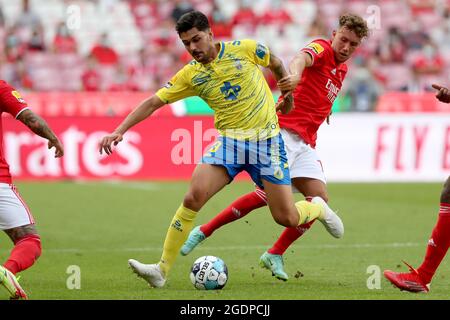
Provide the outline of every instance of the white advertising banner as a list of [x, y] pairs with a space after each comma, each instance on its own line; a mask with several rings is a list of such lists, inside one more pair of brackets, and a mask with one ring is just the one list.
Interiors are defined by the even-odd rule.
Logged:
[[443, 113], [425, 114], [406, 113], [402, 114], [377, 113], [365, 114], [348, 113], [332, 115], [330, 125], [324, 123], [319, 130], [316, 149], [322, 161], [327, 180], [333, 182], [444, 182], [450, 174], [450, 114]]
[[[102, 179], [106, 178], [148, 180], [189, 180], [197, 162], [205, 149], [214, 139], [215, 131], [212, 117], [194, 117], [162, 117], [147, 120], [144, 124], [135, 127], [126, 135], [125, 140], [113, 155], [106, 158], [98, 154], [98, 142], [101, 136], [112, 131], [122, 118], [108, 117], [50, 117], [46, 119], [65, 145], [65, 154], [63, 158], [54, 158], [53, 153], [48, 151], [46, 141], [34, 135], [24, 126], [11, 118], [3, 118], [4, 139], [3, 148], [14, 179]], [[444, 182], [450, 174], [450, 114], [446, 113], [422, 114], [376, 113], [365, 114], [353, 113], [332, 114], [330, 125], [323, 124], [318, 132], [317, 151], [321, 159], [327, 180], [332, 182]]]

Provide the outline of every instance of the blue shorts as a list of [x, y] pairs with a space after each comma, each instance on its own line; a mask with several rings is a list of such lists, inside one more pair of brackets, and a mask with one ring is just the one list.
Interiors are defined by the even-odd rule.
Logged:
[[291, 185], [288, 163], [283, 141], [281, 133], [271, 138], [259, 141], [252, 141], [238, 140], [222, 136], [219, 136], [216, 141], [203, 157], [201, 163], [224, 166], [226, 168], [231, 180], [242, 171], [246, 171], [258, 187], [263, 188], [262, 179], [275, 184], [284, 185]]

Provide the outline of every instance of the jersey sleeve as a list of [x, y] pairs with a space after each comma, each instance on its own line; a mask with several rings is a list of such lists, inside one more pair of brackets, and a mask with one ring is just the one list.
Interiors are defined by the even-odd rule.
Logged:
[[156, 92], [156, 95], [165, 103], [171, 103], [182, 99], [187, 97], [196, 95], [196, 93], [193, 89], [189, 80], [190, 68], [189, 69], [188, 65], [182, 69], [174, 76], [171, 79], [167, 84]]
[[253, 40], [245, 39], [247, 40], [240, 40], [242, 48], [245, 50], [246, 57], [247, 55], [255, 64], [260, 65], [264, 67], [268, 66], [270, 62], [270, 51], [268, 47], [264, 45]]
[[313, 61], [312, 65], [315, 66], [321, 65], [324, 61], [325, 60], [328, 53], [327, 50], [328, 47], [324, 46], [324, 45], [321, 40], [316, 40], [311, 42], [305, 47], [300, 51], [305, 52], [311, 55]]
[[23, 111], [28, 108], [26, 101], [22, 98], [19, 92], [9, 85], [4, 85], [0, 90], [0, 107], [1, 111], [11, 114], [15, 119]]

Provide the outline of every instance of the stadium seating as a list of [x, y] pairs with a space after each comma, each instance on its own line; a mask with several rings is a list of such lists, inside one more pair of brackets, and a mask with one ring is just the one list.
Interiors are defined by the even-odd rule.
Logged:
[[[107, 34], [110, 46], [120, 57], [118, 66], [97, 66], [102, 81], [99, 90], [109, 90], [118, 72], [125, 72], [130, 77], [143, 80], [143, 73], [148, 79], [145, 84], [137, 86], [136, 90], [150, 90], [158, 87], [177, 71], [187, 57], [174, 29], [173, 12], [176, 1], [122, 0], [75, 0], [70, 2], [55, 0], [30, 0], [31, 11], [40, 18], [45, 48], [40, 51], [30, 51], [27, 47], [34, 27], [14, 27], [22, 14], [22, 1], [0, 0], [0, 6], [6, 21], [0, 28], [0, 49], [3, 54], [3, 62], [0, 67], [0, 76], [22, 89], [49, 91], [77, 91], [83, 88], [81, 78], [87, 67], [87, 59], [103, 33]], [[406, 48], [404, 62], [390, 61], [388, 56], [379, 57], [381, 47], [389, 48], [390, 35], [389, 28], [396, 26], [406, 44], [415, 35], [414, 26], [422, 26], [420, 30], [433, 40], [440, 49], [445, 66], [435, 79], [445, 81], [450, 80], [450, 47], [444, 43], [450, 21], [443, 3], [439, 9], [418, 10], [407, 0], [379, 0], [375, 1], [357, 0], [284, 0], [280, 1], [258, 0], [253, 1], [239, 0], [190, 0], [191, 7], [210, 15], [217, 9], [231, 26], [231, 38], [253, 38], [268, 45], [286, 64], [299, 49], [315, 37], [329, 36], [337, 24], [337, 19], [341, 13], [349, 11], [357, 13], [368, 19], [369, 24], [373, 27], [371, 35], [357, 52], [363, 60], [377, 59], [378, 70], [370, 70], [386, 91], [397, 90], [408, 90], [415, 56], [420, 49], [420, 43], [414, 42], [415, 48]], [[77, 43], [77, 52], [70, 54], [56, 54], [52, 47], [58, 24], [63, 22], [75, 24], [70, 31]], [[245, 2], [256, 18], [254, 24], [234, 23], [234, 17], [240, 13]], [[280, 9], [286, 12], [291, 21], [273, 21], [268, 12], [272, 14]], [[312, 23], [324, 24], [323, 34], [314, 33]], [[27, 72], [17, 72], [16, 63], [23, 61]], [[30, 76], [28, 83], [20, 77]], [[352, 77], [352, 67], [350, 69], [348, 77]], [[382, 18], [382, 25], [376, 20]]]

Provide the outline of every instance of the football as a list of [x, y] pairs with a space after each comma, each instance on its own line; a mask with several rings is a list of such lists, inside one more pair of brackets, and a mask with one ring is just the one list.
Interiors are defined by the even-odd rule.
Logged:
[[213, 290], [222, 289], [226, 285], [228, 278], [228, 270], [226, 265], [224, 261], [218, 257], [212, 256], [203, 256], [197, 259], [196, 259], [192, 266], [190, 274], [190, 278], [192, 283], [197, 289], [202, 290]]

